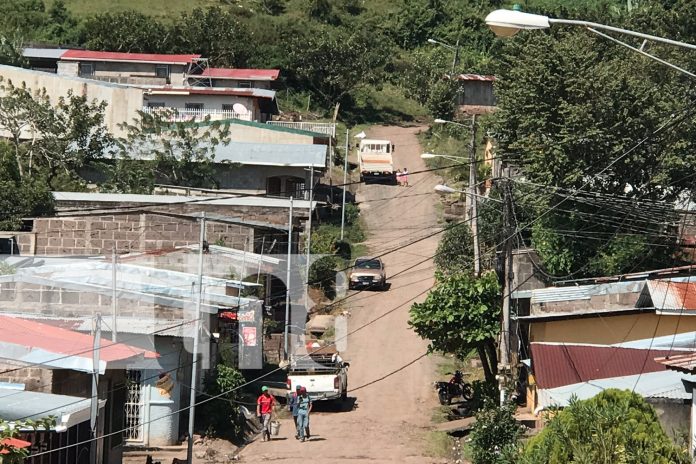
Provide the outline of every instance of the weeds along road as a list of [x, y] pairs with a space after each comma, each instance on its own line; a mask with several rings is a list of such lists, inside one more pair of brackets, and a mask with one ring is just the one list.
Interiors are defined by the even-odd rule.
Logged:
[[[382, 315], [389, 314], [349, 336], [344, 358], [352, 364], [349, 370], [349, 396], [355, 407], [339, 412], [317, 403], [317, 413], [310, 416], [312, 439], [304, 443], [295, 440], [292, 420], [283, 420], [279, 436], [272, 442], [255, 441], [242, 452], [242, 462], [332, 463], [426, 463], [443, 461], [428, 457], [426, 437], [436, 399], [432, 384], [436, 362], [431, 357], [422, 357], [428, 345], [410, 330], [407, 323], [409, 309], [413, 301], [422, 301], [434, 282], [432, 258], [394, 278], [389, 277], [422, 261], [435, 253], [439, 234], [383, 257], [391, 288], [383, 292], [365, 291], [350, 298], [349, 330], [352, 331]], [[436, 175], [425, 173], [409, 176], [410, 187], [379, 185], [362, 185], [358, 192], [362, 215], [367, 224], [369, 249], [373, 252], [396, 248], [400, 245], [438, 230], [433, 188], [437, 183]], [[367, 135], [371, 138], [391, 140], [396, 146], [394, 156], [395, 168], [407, 168], [411, 172], [425, 169], [416, 135], [422, 128], [386, 126], [374, 128]]]

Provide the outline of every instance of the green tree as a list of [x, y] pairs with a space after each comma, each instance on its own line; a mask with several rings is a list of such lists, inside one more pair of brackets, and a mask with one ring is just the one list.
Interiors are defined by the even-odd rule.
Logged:
[[259, 5], [263, 12], [270, 15], [275, 16], [279, 15], [285, 12], [286, 6], [286, 0], [258, 0]]
[[414, 304], [410, 311], [409, 325], [420, 337], [430, 341], [429, 350], [446, 353], [452, 353], [462, 358], [473, 348], [477, 349], [488, 381], [493, 381], [497, 367], [497, 358], [495, 350], [495, 338], [499, 332], [500, 301], [500, 290], [496, 274], [488, 271], [478, 279], [469, 274], [463, 273], [447, 276], [438, 276], [438, 282], [424, 302]]
[[404, 69], [401, 73], [401, 78], [399, 81], [407, 96], [414, 99], [422, 104], [428, 103], [431, 94], [435, 85], [442, 80], [450, 68], [451, 57], [447, 50], [442, 48], [428, 50], [424, 49], [416, 50], [410, 55], [408, 61], [403, 65]]
[[473, 238], [468, 223], [449, 227], [444, 233], [441, 240], [438, 245], [437, 251], [434, 259], [438, 271], [444, 275], [450, 275], [460, 273], [468, 273], [472, 271], [473, 267]]
[[433, 117], [447, 120], [451, 120], [455, 117], [456, 104], [456, 100], [458, 88], [458, 82], [447, 79], [440, 79], [432, 85], [426, 106]]
[[518, 441], [522, 433], [522, 429], [515, 419], [516, 406], [515, 402], [507, 402], [501, 406], [491, 401], [487, 400], [484, 405], [476, 414], [476, 419], [470, 435], [471, 440], [472, 460], [473, 464], [515, 464], [518, 451]]
[[154, 53], [171, 51], [171, 29], [155, 17], [147, 15], [131, 10], [119, 12], [99, 14], [86, 19], [84, 26], [85, 46], [90, 49], [123, 52], [145, 52]]
[[[54, 416], [49, 416], [39, 420], [15, 420], [9, 421], [0, 419], [0, 443], [7, 438], [16, 438], [19, 434], [19, 430], [39, 430], [37, 429], [49, 430], [57, 424]], [[0, 450], [2, 453], [2, 462], [5, 464], [19, 464], [23, 463], [29, 454], [28, 448], [19, 448], [9, 445], [0, 444]]]
[[551, 464], [580, 463], [604, 464], [625, 463], [684, 464], [691, 462], [686, 453], [674, 446], [660, 425], [654, 409], [639, 395], [634, 392], [609, 389], [588, 400], [572, 399], [570, 405], [560, 411], [555, 412], [544, 429], [527, 443], [521, 460], [522, 464]]
[[[127, 132], [127, 136], [119, 140], [112, 151], [117, 161], [111, 170], [109, 180], [105, 186], [105, 190], [116, 191], [143, 192], [143, 186], [151, 187], [156, 182], [172, 185], [205, 188], [218, 188], [214, 167], [216, 146], [229, 143], [229, 125], [216, 121], [210, 121], [209, 117], [200, 123], [172, 122], [177, 116], [176, 111], [163, 111], [152, 114], [140, 113], [139, 119], [132, 124], [123, 124]], [[146, 172], [141, 172], [144, 165], [149, 167]]]
[[338, 24], [340, 20], [334, 9], [332, 2], [329, 0], [307, 0], [305, 7], [308, 17], [315, 20], [328, 24]]
[[384, 66], [389, 60], [389, 49], [385, 41], [377, 32], [362, 29], [350, 31], [342, 29], [331, 29], [327, 25], [310, 31], [305, 35], [296, 38], [289, 44], [288, 57], [288, 66], [294, 82], [312, 91], [317, 98], [327, 109], [344, 100], [353, 92], [368, 85], [380, 83], [384, 76]]
[[244, 67], [253, 53], [254, 38], [244, 22], [231, 12], [218, 7], [206, 9], [197, 8], [189, 13], [183, 13], [173, 25], [171, 33], [176, 39], [171, 50], [178, 53], [197, 53], [209, 59], [212, 65], [222, 67]]
[[[694, 116], [680, 117], [693, 101], [690, 91], [681, 82], [681, 78], [649, 61], [602, 38], [595, 38], [582, 31], [560, 29], [547, 34], [522, 34], [504, 45], [497, 74], [496, 92], [499, 108], [494, 126], [498, 141], [498, 155], [510, 159], [520, 167], [526, 180], [544, 186], [522, 204], [537, 216], [562, 201], [562, 205], [536, 221], [531, 240], [549, 272], [555, 275], [604, 275], [674, 265], [677, 229], [668, 225], [678, 222], [670, 205], [693, 188], [693, 179], [682, 174], [696, 167]], [[638, 203], [638, 200], [663, 202], [663, 208]], [[593, 195], [569, 194], [582, 186]]]
[[448, 19], [445, 10], [442, 0], [404, 0], [399, 11], [396, 16], [396, 23], [393, 30], [395, 40], [403, 49], [411, 49], [426, 44], [427, 39], [436, 35], [434, 30]]
[[76, 44], [79, 39], [78, 22], [70, 13], [65, 4], [64, 0], [54, 0], [48, 11], [48, 25], [44, 34], [48, 40], [61, 44]]

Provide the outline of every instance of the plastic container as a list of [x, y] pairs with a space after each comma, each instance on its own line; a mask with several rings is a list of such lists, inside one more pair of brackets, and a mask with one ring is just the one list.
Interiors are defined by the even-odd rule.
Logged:
[[270, 424], [271, 428], [271, 435], [273, 436], [277, 436], [279, 435], [280, 427], [281, 425], [279, 421], [274, 421], [276, 420], [270, 422], [272, 423]]

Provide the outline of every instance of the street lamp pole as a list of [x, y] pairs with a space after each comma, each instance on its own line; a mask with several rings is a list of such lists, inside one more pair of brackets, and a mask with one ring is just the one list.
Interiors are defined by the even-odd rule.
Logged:
[[430, 38], [426, 41], [431, 44], [438, 45], [442, 46], [453, 51], [454, 51], [454, 56], [452, 64], [451, 73], [454, 77], [456, 66], [459, 60], [460, 39], [458, 38], [455, 47], [442, 41]]

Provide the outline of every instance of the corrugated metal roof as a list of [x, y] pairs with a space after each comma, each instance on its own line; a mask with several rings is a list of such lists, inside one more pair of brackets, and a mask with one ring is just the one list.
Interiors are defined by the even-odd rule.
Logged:
[[682, 354], [673, 352], [668, 354], [668, 356], [663, 356], [655, 358], [654, 361], [665, 366], [671, 370], [692, 374], [696, 373], [696, 353], [684, 353]]
[[22, 52], [22, 56], [26, 58], [56, 59], [55, 60], [60, 58], [68, 49], [58, 48], [51, 48], [29, 47], [25, 47]]
[[125, 62], [161, 63], [170, 64], [180, 64], [184, 65], [190, 63], [195, 59], [202, 56], [198, 54], [164, 54], [142, 53], [129, 53], [100, 51], [82, 50], [68, 49], [61, 56], [61, 60], [81, 60], [102, 61]]
[[532, 290], [531, 297], [531, 304], [580, 300], [587, 300], [594, 296], [601, 295], [625, 293], [636, 293], [641, 291], [644, 285], [644, 281], [636, 282], [618, 282], [566, 287], [550, 287]]
[[[0, 315], [0, 357], [15, 361], [52, 367], [69, 369], [92, 373], [93, 341], [92, 336], [38, 322], [33, 320], [16, 318]], [[153, 359], [159, 354], [144, 349], [103, 339], [101, 343], [99, 369], [100, 373], [104, 372], [108, 363], [142, 357]]]
[[161, 94], [192, 95], [218, 95], [241, 96], [271, 99], [275, 99], [276, 93], [274, 90], [251, 88], [198, 87], [182, 86], [138, 86], [146, 89], [150, 94], [157, 95]]
[[228, 68], [219, 68], [209, 67], [202, 71], [201, 76], [222, 79], [256, 80], [275, 80], [279, 77], [280, 70], [276, 69], [246, 69], [236, 68], [232, 69]]
[[[57, 426], [68, 428], [89, 420], [90, 414], [91, 399], [87, 398], [30, 391], [21, 391], [0, 388], [0, 417], [9, 421], [22, 419], [41, 420], [49, 414], [57, 417]], [[106, 400], [99, 400], [100, 407], [104, 406]]]
[[696, 281], [690, 281], [684, 282], [676, 280], [653, 280], [647, 282], [647, 287], [654, 306], [660, 310], [674, 310], [679, 311], [688, 310], [686, 311], [696, 310]]
[[[242, 194], [238, 197], [229, 197], [221, 198], [211, 197], [207, 199], [197, 196], [153, 195], [128, 194], [95, 193], [89, 192], [52, 192], [55, 201], [74, 202], [135, 203], [149, 203], [170, 204], [194, 202], [200, 205], [250, 206], [254, 206], [289, 209], [290, 203], [289, 198], [274, 198], [262, 196], [246, 196]], [[311, 203], [307, 200], [293, 200], [293, 208], [309, 209]]]
[[468, 74], [461, 74], [456, 77], [460, 81], [483, 81], [492, 82], [496, 80], [495, 76], [490, 75]]
[[683, 374], [675, 372], [659, 372], [647, 373], [596, 380], [567, 385], [556, 388], [545, 389], [541, 388], [537, 389], [539, 401], [539, 407], [536, 412], [552, 407], [564, 407], [568, 405], [572, 397], [582, 400], [591, 398], [605, 390], [610, 389], [632, 390], [645, 398], [661, 398], [681, 400], [691, 399], [691, 394], [684, 385]]
[[601, 346], [595, 346], [560, 344], [530, 343], [532, 366], [536, 380], [540, 388], [555, 388], [563, 386], [592, 380], [626, 376], [635, 374], [667, 370], [665, 366], [654, 361], [654, 358], [668, 355], [670, 350], [647, 350]]

